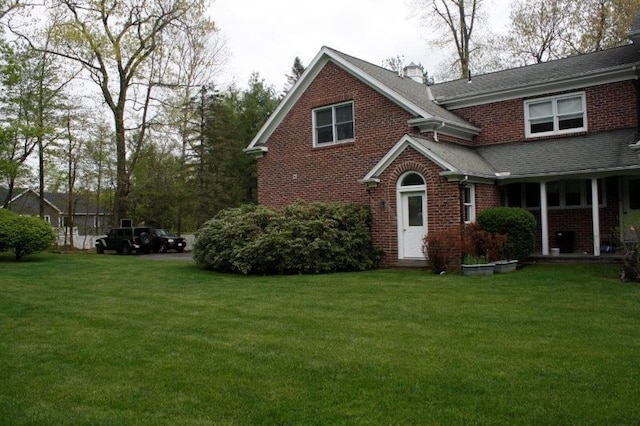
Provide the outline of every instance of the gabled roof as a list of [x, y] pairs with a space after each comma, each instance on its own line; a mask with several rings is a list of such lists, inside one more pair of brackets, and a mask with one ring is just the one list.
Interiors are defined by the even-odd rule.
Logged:
[[[38, 191], [31, 189], [16, 189], [11, 200], [13, 210], [19, 207], [24, 210], [37, 211], [39, 208], [39, 195]], [[101, 206], [96, 210], [96, 203], [88, 197], [80, 195], [76, 195], [74, 199], [75, 206], [74, 206], [76, 214], [95, 214], [97, 210], [98, 214], [108, 214], [107, 210]], [[44, 202], [60, 214], [66, 213], [68, 204], [68, 196], [66, 193], [52, 192], [45, 192], [44, 197]], [[8, 192], [6, 188], [0, 187], [0, 202], [4, 200]]]
[[[13, 196], [10, 201], [10, 204], [15, 205], [15, 203], [21, 203], [23, 207], [26, 206], [33, 207], [33, 199], [39, 199], [39, 194], [35, 190], [31, 189], [17, 189], [13, 191]], [[48, 200], [46, 196], [45, 197], [44, 202], [59, 213], [62, 213], [62, 210], [52, 202]], [[4, 188], [0, 188], [0, 201], [4, 201], [8, 192], [8, 190]]]
[[444, 142], [438, 142], [405, 134], [394, 146], [367, 174], [360, 182], [369, 185], [376, 185], [380, 180], [380, 175], [409, 147], [417, 151], [443, 169], [441, 174], [445, 175], [466, 176], [471, 176], [476, 178], [491, 179], [495, 178], [494, 168], [486, 161], [472, 148], [459, 144]]
[[599, 84], [637, 78], [636, 67], [640, 66], [640, 54], [638, 45], [631, 44], [620, 47], [517, 68], [510, 69], [472, 77], [470, 82], [467, 78], [435, 84], [431, 88], [435, 101], [448, 108], [455, 108], [522, 97], [550, 93], [554, 91], [567, 90]]
[[430, 87], [424, 84], [417, 82], [410, 78], [400, 76], [398, 73], [370, 63], [335, 50], [327, 48], [368, 75], [379, 82], [411, 103], [417, 105], [423, 110], [427, 112], [428, 116], [422, 116], [426, 118], [436, 117], [452, 123], [471, 128], [474, 128], [470, 123], [433, 102], [433, 97], [430, 92]]
[[265, 143], [297, 101], [328, 62], [333, 63], [409, 112], [416, 119], [423, 119], [449, 127], [454, 133], [467, 134], [471, 135], [478, 134], [480, 130], [466, 121], [433, 102], [428, 87], [409, 78], [400, 76], [396, 73], [337, 51], [328, 47], [323, 47], [310, 64], [291, 90], [287, 94], [254, 138], [245, 151], [249, 153], [263, 153], [267, 150]]
[[452, 181], [475, 180], [514, 181], [548, 177], [556, 180], [559, 176], [574, 177], [615, 174], [623, 170], [640, 170], [640, 157], [630, 147], [640, 136], [636, 129], [620, 130], [587, 134], [578, 136], [529, 142], [499, 144], [474, 148], [459, 144], [435, 141], [407, 135], [403, 136], [394, 146], [367, 174], [360, 182], [373, 187], [380, 182], [380, 176], [402, 153], [406, 148], [411, 147], [442, 168], [441, 175]]

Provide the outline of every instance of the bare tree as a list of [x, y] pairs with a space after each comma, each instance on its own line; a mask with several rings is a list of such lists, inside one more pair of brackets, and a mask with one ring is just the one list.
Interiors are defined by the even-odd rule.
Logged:
[[614, 47], [628, 43], [627, 35], [633, 21], [640, 8], [640, 0], [513, 0], [508, 35], [502, 38], [501, 43], [494, 43], [494, 49], [506, 52], [512, 65], [524, 65], [543, 62], [573, 55], [587, 53]]
[[640, 9], [640, 0], [564, 0], [571, 4], [571, 13], [567, 14], [568, 25], [570, 29], [563, 38], [566, 45], [567, 54], [578, 54], [598, 51], [622, 45], [628, 43], [628, 33], [633, 21]]
[[298, 56], [296, 56], [292, 65], [291, 70], [291, 74], [286, 75], [287, 79], [287, 83], [285, 84], [284, 91], [285, 93], [289, 91], [295, 84], [305, 71], [305, 67], [302, 62]]
[[157, 62], [168, 42], [168, 35], [173, 32], [190, 32], [203, 26], [214, 28], [206, 16], [206, 0], [129, 0], [120, 2], [104, 0], [59, 0], [49, 3], [49, 11], [62, 18], [57, 26], [58, 45], [46, 51], [80, 64], [99, 89], [107, 106], [114, 119], [117, 178], [114, 202], [114, 225], [129, 212], [128, 198], [130, 190], [132, 169], [135, 165], [135, 150], [131, 161], [127, 143], [130, 137], [139, 151], [145, 138], [145, 132], [149, 125], [149, 106], [153, 99], [152, 95], [154, 88], [162, 86], [162, 81], [153, 81], [161, 75]]
[[434, 34], [436, 38], [430, 41], [435, 45], [441, 47], [455, 47], [456, 57], [451, 69], [457, 69], [459, 75], [463, 78], [468, 77], [471, 66], [471, 58], [474, 48], [472, 37], [476, 28], [476, 24], [481, 20], [480, 12], [484, 0], [414, 0], [414, 4], [425, 21]]
[[194, 139], [201, 138], [201, 115], [197, 106], [200, 96], [212, 83], [215, 77], [228, 58], [228, 54], [225, 44], [213, 27], [203, 26], [189, 33], [176, 34], [171, 43], [173, 83], [171, 98], [165, 109], [168, 118], [168, 132], [166, 140], [171, 140], [173, 135], [178, 135], [178, 140], [175, 140], [179, 153], [178, 157], [180, 166], [179, 175], [174, 178], [183, 183], [178, 191], [174, 194], [178, 205], [176, 222], [178, 235], [182, 232], [183, 220], [182, 216], [187, 209], [186, 203], [192, 198], [191, 189], [187, 183], [189, 176], [189, 160], [191, 156]]
[[508, 34], [505, 38], [506, 48], [513, 60], [520, 65], [525, 65], [533, 63], [539, 63], [562, 57], [565, 53], [563, 38], [569, 30], [567, 17], [571, 10], [571, 5], [564, 0], [514, 0], [510, 14], [511, 23]]
[[0, 0], [0, 21], [4, 20], [3, 19], [14, 11], [27, 5], [26, 3], [20, 0]]

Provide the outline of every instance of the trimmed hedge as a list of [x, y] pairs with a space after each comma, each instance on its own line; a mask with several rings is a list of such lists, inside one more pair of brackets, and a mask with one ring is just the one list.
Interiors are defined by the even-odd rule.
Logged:
[[0, 251], [13, 250], [16, 260], [21, 260], [24, 256], [45, 250], [50, 247], [55, 240], [55, 236], [53, 230], [50, 225], [38, 217], [22, 216], [16, 214], [5, 209], [0, 209]]
[[194, 259], [201, 268], [224, 272], [248, 274], [287, 274], [320, 273], [367, 270], [378, 267], [383, 253], [372, 246], [369, 226], [371, 218], [369, 207], [338, 203], [297, 203], [281, 210], [277, 210], [262, 206], [249, 205], [225, 210], [209, 221], [197, 232], [193, 252]]
[[496, 234], [502, 234], [507, 235], [507, 241], [505, 251], [505, 258], [510, 259], [525, 260], [534, 250], [535, 236], [536, 220], [532, 213], [521, 208], [509, 207], [495, 207], [483, 211], [478, 214], [476, 220], [483, 230]]

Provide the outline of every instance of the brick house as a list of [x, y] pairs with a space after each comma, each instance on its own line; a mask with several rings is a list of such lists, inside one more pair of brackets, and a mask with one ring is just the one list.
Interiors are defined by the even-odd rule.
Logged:
[[345, 201], [369, 205], [373, 214], [372, 232], [374, 244], [384, 250], [386, 265], [411, 264], [425, 260], [421, 250], [422, 238], [427, 232], [473, 221], [477, 213], [489, 207], [504, 205], [528, 208], [538, 220], [536, 251], [548, 256], [556, 246], [563, 252], [578, 252], [600, 257], [604, 241], [617, 238], [616, 231], [626, 214], [640, 210], [640, 153], [639, 112], [640, 19], [629, 37], [636, 43], [609, 50], [427, 86], [421, 80], [422, 70], [412, 64], [399, 74], [324, 46], [245, 151], [257, 157], [259, 203], [279, 208], [296, 201]]

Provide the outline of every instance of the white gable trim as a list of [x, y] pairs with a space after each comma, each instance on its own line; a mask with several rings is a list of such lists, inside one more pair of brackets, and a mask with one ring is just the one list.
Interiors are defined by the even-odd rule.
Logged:
[[433, 116], [423, 109], [400, 95], [349, 62], [344, 59], [333, 50], [324, 46], [314, 58], [296, 83], [290, 90], [245, 150], [249, 154], [257, 145], [264, 144], [307, 89], [323, 68], [330, 61], [334, 63], [385, 96], [390, 99], [409, 112], [414, 115], [425, 118], [432, 118]]
[[[38, 192], [32, 189], [27, 189], [15, 196], [10, 200], [9, 204], [12, 204], [17, 201], [22, 197], [30, 193], [34, 194], [35, 197], [39, 198], [40, 196]], [[57, 212], [62, 214], [62, 210], [45, 198], [43, 198], [44, 202], [47, 204]]]
[[331, 50], [327, 50], [331, 55], [331, 59], [336, 63], [367, 84], [411, 113], [424, 118], [432, 118], [433, 115], [401, 96], [396, 92], [373, 78], [359, 68], [337, 55]]
[[263, 143], [268, 139], [291, 109], [310, 85], [320, 71], [328, 61], [325, 57], [323, 60], [323, 48], [316, 56], [302, 74], [261, 128], [249, 145], [244, 151], [247, 153], [251, 153], [255, 152], [255, 147]]
[[379, 177], [400, 155], [407, 147], [411, 147], [446, 171], [453, 172], [458, 171], [455, 167], [440, 157], [436, 155], [422, 144], [414, 137], [405, 134], [367, 174], [363, 179], [358, 181], [368, 186], [376, 186], [380, 181]]
[[[44, 202], [50, 206], [54, 209], [59, 213], [63, 213], [62, 209], [55, 205], [46, 198], [43, 198]], [[40, 194], [36, 191], [32, 189], [29, 189], [24, 193], [28, 192], [32, 192], [38, 199], [40, 196]]]

